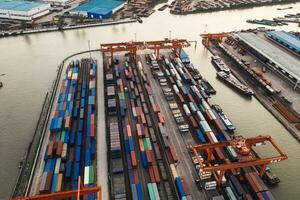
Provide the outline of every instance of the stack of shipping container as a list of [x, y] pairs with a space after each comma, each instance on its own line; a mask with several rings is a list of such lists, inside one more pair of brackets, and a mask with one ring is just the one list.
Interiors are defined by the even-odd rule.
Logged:
[[[96, 96], [96, 64], [86, 59], [73, 61], [67, 66], [66, 72], [63, 75], [54, 114], [53, 114], [50, 125], [50, 136], [44, 158], [44, 167], [43, 172], [40, 177], [39, 187], [37, 192], [43, 194], [57, 192], [70, 189], [77, 189], [78, 185], [78, 177], [80, 176], [85, 186], [94, 186], [94, 170], [92, 161], [95, 155], [95, 130], [96, 108], [95, 100]], [[94, 199], [93, 195], [89, 195], [89, 199]]]

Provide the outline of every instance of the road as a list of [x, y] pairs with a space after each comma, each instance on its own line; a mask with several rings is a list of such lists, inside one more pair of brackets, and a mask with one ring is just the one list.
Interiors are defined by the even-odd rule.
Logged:
[[200, 192], [196, 185], [194, 181], [197, 174], [194, 167], [187, 148], [185, 143], [181, 135], [177, 126], [175, 126], [176, 122], [171, 111], [167, 102], [165, 99], [160, 86], [156, 81], [151, 74], [150, 67], [146, 63], [144, 58], [143, 60], [143, 64], [145, 71], [151, 76], [147, 76], [152, 87], [153, 91], [157, 98], [156, 99], [160, 109], [165, 118], [165, 123], [166, 131], [169, 136], [170, 143], [175, 147], [176, 147], [176, 151], [180, 162], [178, 162], [177, 169], [180, 175], [184, 177], [186, 181], [192, 197], [194, 199], [208, 199], [204, 192]]

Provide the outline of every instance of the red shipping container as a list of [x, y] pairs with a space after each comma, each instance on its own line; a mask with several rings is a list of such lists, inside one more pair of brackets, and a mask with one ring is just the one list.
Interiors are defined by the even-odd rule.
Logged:
[[135, 169], [133, 169], [134, 176], [134, 180], [135, 184], [138, 184], [139, 183], [139, 179], [137, 170]]
[[219, 123], [221, 123], [218, 119], [214, 119], [216, 120], [213, 120], [213, 122], [217, 130], [221, 132], [224, 131], [222, 124]]
[[68, 129], [70, 128], [70, 118], [68, 115], [65, 119], [65, 128]]
[[138, 96], [139, 96], [139, 92], [137, 88], [134, 88], [135, 95]]
[[190, 192], [188, 188], [185, 180], [184, 177], [181, 177], [181, 181], [185, 192], [187, 195], [190, 195]]
[[56, 156], [61, 157], [63, 145], [63, 141], [59, 141], [58, 144], [56, 152]]
[[131, 151], [131, 157], [132, 167], [135, 168], [136, 168], [137, 164], [135, 153], [134, 151]]
[[151, 182], [157, 182], [155, 180], [154, 169], [153, 171], [153, 166], [149, 166], [148, 170], [149, 168], [149, 173]]
[[178, 161], [177, 154], [174, 147], [172, 146], [170, 146], [169, 149], [171, 156], [174, 162], [177, 162]]
[[187, 95], [190, 102], [194, 102], [195, 104], [195, 101], [191, 94], [189, 94]]
[[52, 157], [54, 144], [54, 141], [50, 141], [49, 145], [48, 143], [47, 155], [48, 157]]
[[158, 112], [157, 114], [158, 116], [159, 122], [163, 124], [165, 123], [165, 121], [164, 116], [160, 113], [162, 112]]
[[246, 194], [245, 196], [245, 200], [253, 200], [253, 199], [250, 194]]
[[50, 193], [52, 184], [53, 173], [52, 172], [48, 172], [46, 180], [45, 187], [43, 193]]
[[141, 123], [145, 125], [147, 124], [144, 113], [142, 112], [140, 117], [141, 119]]
[[265, 200], [264, 195], [263, 197], [262, 193], [256, 193], [257, 199], [260, 200]]
[[136, 107], [135, 110], [136, 108], [136, 112], [137, 116], [140, 116], [142, 111], [141, 107]]
[[154, 167], [153, 165], [153, 169], [155, 180], [155, 182], [159, 183], [160, 181], [160, 177], [158, 169], [159, 168], [155, 165]]
[[95, 136], [95, 128], [93, 124], [91, 124], [90, 127], [90, 137], [94, 138]]
[[196, 121], [193, 116], [189, 116], [189, 120], [191, 125], [192, 125], [193, 128], [197, 128], [198, 126], [197, 122]]
[[246, 179], [249, 184], [255, 193], [259, 192], [259, 191], [256, 185], [251, 178], [248, 172], [247, 174], [246, 172], [245, 177]]
[[144, 151], [146, 152], [146, 156], [147, 160], [150, 165], [152, 164], [152, 153], [151, 152], [148, 148]]
[[149, 130], [147, 126], [144, 126], [144, 133], [146, 138], [149, 138]]
[[142, 138], [142, 133], [140, 124], [136, 124], [137, 134], [139, 138]]
[[169, 79], [172, 84], [176, 83], [175, 82], [173, 78], [173, 77], [170, 76]]
[[91, 124], [93, 124], [94, 126], [95, 122], [95, 115], [93, 114], [91, 114]]
[[215, 150], [216, 154], [220, 161], [224, 160], [225, 157], [224, 156], [220, 149], [221, 148], [215, 148]]

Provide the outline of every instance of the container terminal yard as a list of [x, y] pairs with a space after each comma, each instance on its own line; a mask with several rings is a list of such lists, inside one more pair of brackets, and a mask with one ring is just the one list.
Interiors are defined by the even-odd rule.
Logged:
[[202, 35], [204, 39], [203, 43], [215, 56], [220, 56], [231, 70], [241, 81], [245, 81], [252, 89], [257, 97], [262, 103], [289, 131], [299, 141], [300, 132], [299, 127], [300, 117], [299, 76], [299, 71], [298, 67], [300, 63], [299, 52], [299, 45], [300, 39], [291, 33], [283, 31], [250, 31], [248, 32], [242, 32], [215, 34], [206, 34]]
[[[52, 115], [35, 172], [29, 197], [16, 197], [16, 199], [25, 199], [74, 198], [102, 199], [101, 183], [97, 165], [108, 165], [107, 173], [109, 189], [109, 199], [266, 199], [275, 199], [263, 180], [267, 181], [266, 172], [270, 173], [269, 164], [285, 160], [287, 156], [269, 135], [249, 138], [234, 135], [234, 126], [220, 107], [209, 103], [209, 89], [202, 86], [201, 76], [191, 63], [186, 53], [182, 53], [184, 47], [190, 46], [188, 40], [174, 40], [101, 44], [100, 50], [103, 54], [103, 65], [99, 67], [92, 58], [78, 59], [70, 62], [63, 73], [53, 108]], [[98, 120], [97, 87], [104, 84], [105, 117], [106, 131], [97, 131]], [[97, 145], [103, 134], [107, 137], [107, 163], [97, 163], [97, 154], [103, 147]], [[254, 149], [262, 145], [274, 152], [271, 156], [259, 155]], [[104, 80], [99, 80], [99, 72], [102, 67]]]

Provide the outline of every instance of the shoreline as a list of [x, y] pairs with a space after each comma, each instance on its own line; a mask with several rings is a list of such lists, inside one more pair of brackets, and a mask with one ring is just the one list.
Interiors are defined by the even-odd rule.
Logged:
[[[264, 95], [257, 87], [253, 87], [254, 83], [250, 80], [249, 80], [243, 75], [243, 71], [239, 70], [236, 66], [232, 67], [233, 66], [229, 65], [233, 75], [240, 81], [243, 82], [247, 83], [247, 84], [254, 92], [254, 96], [260, 103], [278, 122], [282, 124], [285, 129], [300, 143], [300, 132], [299, 134], [297, 130], [295, 130], [294, 124], [289, 123], [280, 113], [278, 113], [276, 109], [272, 107], [272, 105], [268, 101], [268, 97], [264, 96]], [[205, 47], [212, 55], [216, 55], [218, 54], [225, 55], [227, 61], [231, 59], [225, 54], [214, 44], [211, 43], [210, 47]]]
[[213, 8], [205, 10], [205, 9], [200, 10], [196, 10], [183, 13], [178, 13], [171, 10], [170, 11], [171, 14], [176, 15], [186, 15], [204, 13], [208, 13], [225, 11], [234, 10], [240, 10], [253, 8], [267, 6], [277, 6], [275, 5], [281, 6], [279, 5], [293, 4], [300, 3], [300, 1], [294, 0], [287, 0], [289, 1], [281, 2], [269, 2], [257, 4], [247, 4], [235, 6], [219, 8]]
[[128, 20], [123, 20], [111, 22], [97, 23], [92, 24], [88, 24], [72, 26], [63, 27], [61, 28], [57, 27], [47, 28], [32, 30], [18, 30], [14, 31], [0, 32], [0, 40], [1, 38], [14, 37], [24, 35], [34, 34], [39, 33], [45, 33], [50, 32], [61, 31], [86, 28], [101, 26], [106, 26], [122, 24], [129, 23], [133, 23], [137, 22], [137, 19], [130, 19]]

